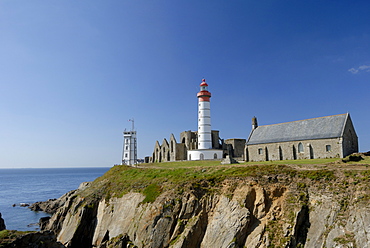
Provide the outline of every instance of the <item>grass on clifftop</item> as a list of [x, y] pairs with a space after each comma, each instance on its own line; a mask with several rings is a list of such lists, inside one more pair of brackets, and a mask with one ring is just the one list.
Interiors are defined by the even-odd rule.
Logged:
[[[259, 177], [270, 174], [288, 174], [295, 173], [295, 170], [283, 165], [261, 165], [237, 167], [232, 165], [224, 166], [213, 166], [219, 165], [220, 161], [203, 161], [199, 164], [190, 161], [191, 168], [176, 167], [170, 167], [168, 162], [165, 168], [158, 168], [158, 164], [153, 164], [153, 167], [149, 166], [144, 168], [136, 168], [122, 165], [114, 166], [107, 172], [93, 182], [92, 186], [83, 192], [82, 196], [87, 196], [95, 193], [97, 199], [103, 196], [109, 198], [113, 196], [121, 197], [122, 195], [131, 191], [140, 192], [147, 196], [148, 194], [155, 195], [155, 188], [159, 194], [159, 190], [176, 187], [180, 185], [196, 183], [200, 181], [208, 181], [212, 186], [221, 181], [229, 177]], [[178, 165], [175, 161], [172, 165]], [[152, 201], [151, 197], [146, 201]]]
[[[206, 182], [207, 187], [217, 187], [224, 179], [231, 178], [260, 178], [280, 175], [284, 175], [290, 178], [296, 177], [304, 179], [328, 181], [336, 178], [335, 168], [340, 167], [334, 163], [339, 159], [314, 159], [310, 160], [278, 161], [257, 162], [258, 164], [252, 162], [237, 164], [225, 165], [221, 165], [219, 161], [187, 161], [145, 164], [136, 168], [132, 167], [119, 165], [113, 167], [105, 174], [94, 181], [91, 187], [88, 188], [80, 194], [85, 197], [99, 199], [102, 197], [109, 198], [114, 196], [119, 197], [129, 192], [138, 192], [143, 193], [146, 197], [144, 202], [153, 202], [160, 193], [169, 189], [181, 189], [185, 184], [189, 187], [198, 187], [202, 182]], [[354, 165], [352, 164], [347, 166], [347, 163], [340, 163], [341, 167], [349, 167]], [[357, 162], [362, 164], [369, 162], [364, 160]], [[368, 172], [363, 176], [367, 178]], [[327, 165], [331, 165], [330, 169]]]

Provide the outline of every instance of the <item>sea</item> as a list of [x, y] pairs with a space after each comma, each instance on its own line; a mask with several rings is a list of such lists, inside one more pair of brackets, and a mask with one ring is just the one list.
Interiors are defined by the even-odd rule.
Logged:
[[31, 211], [28, 207], [21, 207], [20, 204], [31, 204], [38, 201], [44, 201], [51, 199], [58, 198], [67, 192], [78, 188], [81, 183], [92, 181], [101, 176], [111, 168], [108, 167], [95, 167], [91, 168], [38, 168], [16, 169], [0, 169], [0, 212], [8, 230], [31, 231], [38, 230], [38, 222], [41, 217], [49, 216], [48, 213]]

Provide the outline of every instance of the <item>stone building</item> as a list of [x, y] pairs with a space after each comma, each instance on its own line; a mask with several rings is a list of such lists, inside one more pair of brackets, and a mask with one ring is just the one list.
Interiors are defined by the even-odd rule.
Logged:
[[[152, 155], [149, 159], [149, 162], [161, 162], [176, 161], [187, 160], [187, 151], [194, 150], [198, 149], [198, 133], [195, 131], [189, 131], [191, 130], [180, 133], [180, 143], [177, 142], [175, 137], [172, 133], [170, 136], [170, 140], [168, 143], [167, 139], [163, 139], [162, 144], [156, 141]], [[219, 137], [219, 131], [215, 130], [211, 130], [212, 144], [212, 149], [223, 149], [222, 142], [223, 142]]]
[[224, 148], [224, 158], [227, 154], [228, 155], [236, 160], [241, 161], [245, 160], [244, 157], [244, 152], [246, 141], [246, 139], [239, 139], [233, 138], [235, 139], [227, 139], [223, 142], [225, 143]]
[[349, 114], [336, 115], [310, 119], [270, 125], [258, 126], [256, 117], [252, 121], [252, 130], [247, 141], [245, 146], [244, 157], [246, 161], [292, 160], [299, 159], [329, 158], [338, 157], [342, 158], [352, 153], [358, 152], [358, 138]]

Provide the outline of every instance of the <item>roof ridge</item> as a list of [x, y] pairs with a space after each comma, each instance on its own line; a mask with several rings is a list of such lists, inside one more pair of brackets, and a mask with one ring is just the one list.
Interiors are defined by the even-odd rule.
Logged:
[[293, 121], [287, 122], [279, 123], [264, 125], [260, 125], [256, 128], [260, 127], [264, 127], [269, 126], [279, 125], [291, 123], [304, 121], [307, 120], [319, 119], [324, 118], [332, 117], [337, 116], [346, 115], [349, 113], [344, 113], [346, 114], [329, 115], [329, 116], [318, 117], [306, 119]]

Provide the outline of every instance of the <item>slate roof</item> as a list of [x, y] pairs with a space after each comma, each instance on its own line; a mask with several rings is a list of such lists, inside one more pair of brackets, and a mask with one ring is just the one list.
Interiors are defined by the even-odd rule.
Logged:
[[349, 118], [349, 113], [346, 114], [336, 115], [317, 118], [303, 120], [284, 123], [269, 125], [259, 126], [251, 132], [250, 136], [247, 142], [247, 145], [272, 143], [292, 141], [305, 140], [317, 139], [334, 138], [341, 137], [346, 123], [347, 118]]

